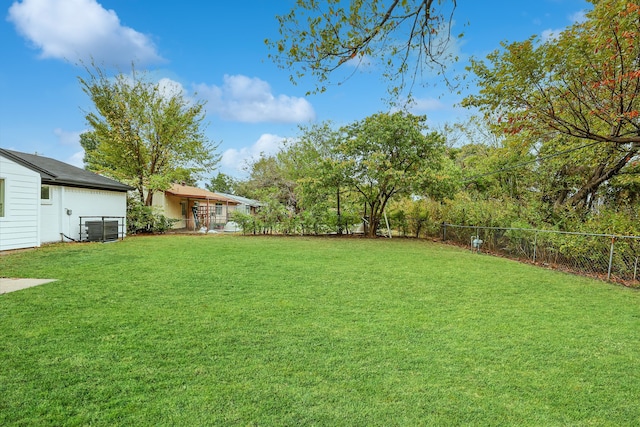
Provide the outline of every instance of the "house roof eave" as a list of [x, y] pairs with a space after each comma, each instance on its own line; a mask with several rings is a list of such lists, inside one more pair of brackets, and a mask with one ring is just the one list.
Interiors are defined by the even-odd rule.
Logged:
[[0, 148], [0, 154], [12, 161], [24, 167], [40, 174], [42, 183], [49, 185], [57, 185], [71, 187], [126, 192], [134, 189], [133, 187], [95, 173], [51, 158], [13, 151]]

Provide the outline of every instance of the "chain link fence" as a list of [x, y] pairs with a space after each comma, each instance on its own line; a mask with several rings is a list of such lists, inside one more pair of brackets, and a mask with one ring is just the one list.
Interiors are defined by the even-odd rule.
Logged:
[[640, 286], [640, 236], [628, 236], [527, 229], [455, 225], [444, 222], [441, 226], [441, 236], [443, 241], [467, 247], [473, 251], [497, 254], [542, 266], [594, 277], [635, 287]]

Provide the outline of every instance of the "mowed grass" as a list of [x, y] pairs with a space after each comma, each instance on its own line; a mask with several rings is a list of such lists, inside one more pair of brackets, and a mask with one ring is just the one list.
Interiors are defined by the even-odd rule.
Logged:
[[0, 425], [189, 426], [214, 425], [299, 426], [528, 425], [640, 425], [640, 295], [638, 291], [423, 241], [392, 239], [282, 238], [201, 235], [134, 237], [118, 243], [57, 245], [0, 257], [0, 276], [56, 278], [60, 281], [0, 296]]

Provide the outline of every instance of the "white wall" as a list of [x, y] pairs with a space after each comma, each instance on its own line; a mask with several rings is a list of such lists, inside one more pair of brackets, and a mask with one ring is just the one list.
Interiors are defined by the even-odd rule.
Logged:
[[60, 205], [61, 191], [63, 187], [55, 186], [49, 186], [50, 190], [50, 201], [40, 200], [40, 193], [38, 196], [40, 211], [40, 217], [41, 239], [42, 243], [61, 241], [60, 230]]
[[[41, 239], [42, 243], [61, 241], [62, 237], [61, 233], [77, 241], [80, 237], [80, 217], [91, 216], [107, 216], [126, 217], [126, 192], [122, 192], [76, 188], [72, 187], [50, 186], [51, 192], [51, 204], [42, 203], [41, 230]], [[67, 210], [71, 210], [71, 215], [67, 215]], [[126, 224], [123, 231], [126, 231]], [[84, 221], [92, 219], [84, 219]]]
[[5, 185], [5, 211], [4, 216], [0, 218], [0, 251], [40, 246], [39, 226], [40, 212], [39, 206], [40, 192], [40, 174], [9, 160], [0, 155], [0, 179], [4, 179]]

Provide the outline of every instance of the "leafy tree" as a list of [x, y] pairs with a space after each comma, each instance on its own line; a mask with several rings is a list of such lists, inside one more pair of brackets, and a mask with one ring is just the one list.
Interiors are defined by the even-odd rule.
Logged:
[[281, 156], [288, 162], [291, 175], [297, 182], [297, 191], [299, 202], [299, 207], [308, 211], [308, 215], [315, 217], [325, 216], [332, 204], [336, 214], [336, 230], [338, 234], [342, 234], [344, 230], [344, 221], [342, 217], [343, 204], [344, 200], [343, 195], [347, 189], [347, 179], [343, 165], [344, 159], [338, 148], [342, 140], [342, 133], [329, 122], [301, 128], [301, 135], [293, 141], [289, 142], [287, 149]]
[[419, 238], [423, 233], [428, 232], [433, 233], [433, 228], [436, 224], [438, 217], [434, 211], [438, 204], [432, 199], [423, 198], [405, 197], [391, 204], [391, 218], [394, 223], [401, 228], [403, 235], [408, 235], [410, 232], [414, 237]]
[[256, 232], [256, 219], [250, 214], [244, 212], [238, 211], [233, 211], [230, 216], [231, 220], [237, 223], [242, 230], [243, 234], [253, 233], [254, 235]]
[[[286, 219], [291, 217], [292, 212], [285, 207], [280, 201], [266, 193], [261, 199], [264, 204], [257, 213], [256, 217], [258, 224], [262, 229], [263, 234], [272, 234], [275, 229], [277, 231], [279, 224], [284, 224], [286, 227]], [[287, 232], [290, 230], [283, 230]]]
[[84, 150], [83, 162], [87, 170], [94, 171], [100, 171], [108, 168], [106, 165], [99, 162], [99, 159], [95, 156], [90, 155], [98, 148], [99, 143], [95, 136], [94, 132], [84, 132], [80, 134], [80, 144]]
[[[452, 58], [448, 48], [452, 19], [457, 0], [395, 0], [391, 1], [377, 0], [344, 2], [339, 0], [321, 1], [297, 1], [295, 7], [286, 15], [278, 16], [280, 36], [278, 40], [266, 40], [266, 44], [273, 50], [271, 57], [282, 69], [295, 70], [290, 79], [295, 82], [308, 73], [317, 79], [316, 92], [324, 92], [331, 74], [348, 63], [355, 64], [366, 63], [376, 60], [385, 66], [384, 79], [390, 83], [390, 93], [395, 97], [405, 88], [407, 80], [412, 83], [423, 69], [436, 69], [443, 73], [445, 63]], [[405, 80], [406, 74], [412, 77]]]
[[295, 180], [287, 173], [286, 167], [281, 156], [273, 155], [267, 156], [263, 155], [249, 166], [249, 178], [238, 183], [237, 190], [244, 196], [259, 200], [269, 200], [269, 203], [276, 201], [293, 211], [297, 211], [297, 198], [295, 190], [296, 186]]
[[631, 172], [631, 167], [640, 157], [640, 45], [637, 41], [640, 36], [640, 5], [624, 0], [592, 0], [594, 7], [587, 15], [587, 20], [573, 25], [556, 37], [543, 43], [533, 38], [526, 41], [503, 45], [503, 50], [492, 52], [486, 61], [473, 61], [470, 69], [477, 75], [480, 93], [466, 98], [465, 105], [479, 107], [500, 129], [508, 134], [527, 132], [532, 143], [539, 144], [541, 158], [562, 152], [568, 154], [554, 162], [557, 184], [563, 189], [555, 194], [555, 205], [590, 208], [598, 195], [598, 190], [620, 174]]
[[87, 168], [130, 184], [137, 189], [141, 203], [151, 206], [154, 192], [168, 188], [172, 182], [192, 179], [193, 175], [211, 169], [220, 159], [213, 153], [218, 146], [209, 142], [203, 131], [204, 103], [199, 101], [194, 102], [185, 98], [182, 92], [150, 81], [147, 74], [137, 72], [134, 66], [130, 75], [119, 74], [113, 78], [108, 77], [103, 69], [94, 66], [93, 71], [87, 67], [88, 77], [78, 77], [81, 87], [94, 104], [94, 111], [86, 113], [86, 119], [92, 130], [82, 138]]
[[638, 212], [637, 206], [640, 206], [640, 162], [633, 162], [628, 169], [623, 171], [609, 182], [608, 190], [605, 196], [605, 201], [611, 206], [624, 206], [626, 209], [636, 213]]
[[210, 182], [205, 185], [208, 190], [212, 192], [224, 193], [231, 194], [235, 194], [235, 190], [237, 185], [237, 180], [230, 176], [220, 172], [216, 176], [211, 178]]
[[455, 156], [455, 161], [464, 177], [463, 182], [468, 190], [482, 198], [510, 198], [519, 200], [528, 197], [533, 179], [532, 172], [534, 156], [528, 152], [528, 146], [524, 150], [514, 144], [508, 144], [506, 141], [504, 145], [492, 147], [481, 144], [468, 144], [460, 147]]
[[407, 195], [417, 191], [421, 193], [429, 192], [424, 185], [432, 184], [440, 179], [433, 173], [441, 168], [444, 155], [444, 139], [442, 135], [435, 132], [426, 133], [426, 117], [401, 112], [391, 114], [385, 113], [376, 114], [344, 128], [346, 135], [338, 149], [343, 155], [349, 182], [362, 197], [366, 207], [365, 216], [369, 216], [368, 236], [375, 236], [387, 204], [392, 197]]

